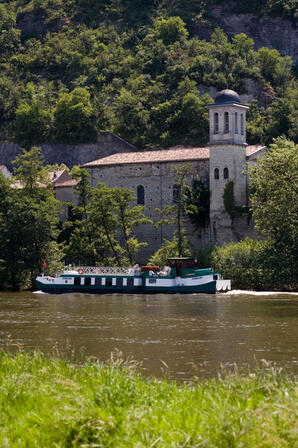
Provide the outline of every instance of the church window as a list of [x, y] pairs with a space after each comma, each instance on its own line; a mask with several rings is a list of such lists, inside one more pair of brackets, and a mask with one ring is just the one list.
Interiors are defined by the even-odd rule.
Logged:
[[241, 134], [244, 135], [244, 116], [242, 112], [241, 115], [240, 120]]
[[173, 202], [177, 202], [179, 198], [180, 190], [180, 185], [176, 184], [173, 187]]
[[217, 168], [215, 168], [214, 173], [214, 179], [217, 179], [215, 180], [219, 179], [219, 169]]
[[67, 207], [67, 214], [69, 219], [71, 219], [73, 216], [73, 206], [71, 205]]
[[238, 114], [239, 113], [235, 112], [235, 134], [238, 134]]
[[224, 112], [224, 133], [229, 133], [229, 114], [228, 112]]
[[145, 191], [143, 186], [141, 185], [140, 184], [137, 188], [137, 204], [142, 205], [146, 204], [145, 203]]
[[214, 134], [218, 134], [219, 132], [219, 114], [216, 112], [214, 115]]
[[224, 179], [229, 179], [229, 171], [227, 167], [225, 169], [224, 167], [223, 175]]

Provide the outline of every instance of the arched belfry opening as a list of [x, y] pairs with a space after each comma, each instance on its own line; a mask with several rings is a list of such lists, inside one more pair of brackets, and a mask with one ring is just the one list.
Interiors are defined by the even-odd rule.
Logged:
[[209, 120], [210, 132], [210, 144], [224, 144], [222, 143], [246, 144], [246, 111], [248, 107], [242, 103], [238, 94], [234, 90], [226, 89], [217, 94], [213, 104], [208, 104], [207, 106], [210, 116]]

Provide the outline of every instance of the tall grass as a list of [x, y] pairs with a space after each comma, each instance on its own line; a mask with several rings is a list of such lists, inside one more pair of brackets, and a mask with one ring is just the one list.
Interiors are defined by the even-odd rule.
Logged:
[[39, 353], [31, 354], [20, 352], [14, 356], [1, 351], [0, 358], [0, 447], [134, 447], [202, 447], [206, 448], [237, 447], [264, 447], [268, 448], [297, 447], [297, 416], [298, 388], [294, 379], [285, 377], [280, 371], [272, 369], [265, 371], [260, 369], [248, 375], [237, 373], [224, 375], [215, 379], [196, 380], [188, 384], [178, 384], [169, 380], [145, 379], [136, 371], [134, 363], [124, 362], [119, 358], [113, 359], [108, 365], [89, 361], [80, 366], [58, 359], [50, 359]]

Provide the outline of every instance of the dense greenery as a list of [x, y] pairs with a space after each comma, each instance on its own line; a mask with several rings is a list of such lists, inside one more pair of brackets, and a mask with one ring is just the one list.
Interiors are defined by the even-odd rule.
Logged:
[[[272, 138], [282, 134], [297, 140], [297, 87], [290, 57], [281, 57], [277, 51], [264, 48], [254, 52], [254, 41], [242, 33], [230, 39], [212, 23], [212, 7], [224, 0], [194, 0], [190, 2], [166, 0], [159, 2], [152, 0], [16, 0], [11, 2], [0, 1], [0, 140], [15, 140], [25, 147], [44, 142], [78, 142], [95, 140], [98, 131], [107, 130], [114, 132], [140, 148], [152, 146], [167, 146], [175, 144], [204, 145], [208, 139], [208, 121], [205, 106], [211, 99], [208, 94], [201, 95], [203, 87], [232, 88], [242, 93], [246, 91], [246, 80], [251, 80], [259, 93], [259, 102], [255, 100], [249, 112], [248, 139], [250, 143], [271, 142]], [[245, 12], [272, 13], [295, 20], [295, 0], [263, 0], [250, 2], [238, 1], [233, 7]], [[209, 23], [214, 32], [209, 42], [195, 38], [195, 25], [199, 23]]]
[[221, 248], [217, 248], [213, 254], [213, 264], [227, 277], [231, 278], [233, 287], [259, 289], [282, 288], [289, 288], [298, 289], [298, 265], [297, 261], [298, 245], [298, 204], [297, 200], [298, 170], [298, 147], [293, 142], [286, 140], [283, 136], [274, 140], [268, 151], [256, 166], [249, 168], [251, 209], [255, 224], [260, 236], [264, 238], [264, 241], [247, 240], [237, 243], [227, 244]]
[[297, 384], [294, 378], [288, 378], [276, 369], [257, 370], [248, 374], [235, 373], [222, 375], [217, 378], [202, 381], [196, 380], [189, 384], [178, 384], [169, 380], [145, 379], [135, 370], [137, 365], [114, 357], [111, 363], [105, 365], [98, 362], [87, 362], [79, 367], [66, 361], [49, 359], [38, 353], [30, 354], [22, 353], [12, 356], [2, 352], [0, 356], [1, 387], [0, 398], [1, 425], [0, 430], [0, 446], [78, 447], [83, 446], [112, 447], [211, 447], [295, 447], [297, 438]]
[[0, 263], [0, 287], [4, 284], [9, 285], [16, 289], [25, 284], [33, 285], [35, 278], [41, 271], [45, 258], [50, 265], [53, 274], [58, 267], [62, 254], [56, 241], [58, 234], [57, 228], [59, 211], [59, 205], [55, 198], [48, 171], [43, 167], [39, 149], [34, 147], [31, 151], [25, 152], [14, 161], [16, 166], [14, 180], [6, 179], [0, 172], [0, 242], [2, 263]]

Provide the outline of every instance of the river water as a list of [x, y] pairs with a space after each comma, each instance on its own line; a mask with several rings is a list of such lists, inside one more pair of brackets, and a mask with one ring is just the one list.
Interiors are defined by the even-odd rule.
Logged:
[[291, 373], [298, 374], [298, 294], [259, 294], [235, 292], [219, 295], [105, 295], [70, 294], [58, 295], [25, 292], [19, 293], [2, 293], [0, 295], [0, 347], [14, 352], [20, 347], [27, 350], [39, 349], [48, 354], [63, 356], [79, 362], [85, 357], [94, 356], [103, 361], [107, 360], [112, 352], [121, 351], [124, 358], [130, 357], [142, 363], [144, 374], [160, 376], [166, 374], [176, 379], [189, 379], [194, 376], [202, 378], [216, 375], [222, 365], [226, 369], [233, 368], [235, 363], [242, 369], [252, 368], [265, 360]]

